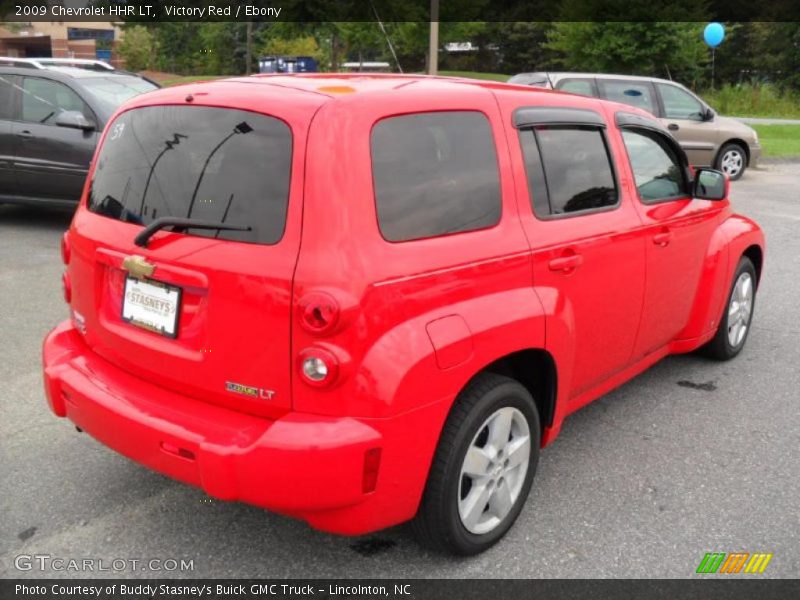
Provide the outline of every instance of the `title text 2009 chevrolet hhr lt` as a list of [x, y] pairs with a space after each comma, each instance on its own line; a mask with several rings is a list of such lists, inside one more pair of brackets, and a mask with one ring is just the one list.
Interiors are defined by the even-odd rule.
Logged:
[[709, 169], [692, 169], [674, 139], [649, 114], [627, 105], [515, 85], [415, 76], [311, 76], [243, 77], [162, 90], [130, 100], [110, 121], [92, 165], [79, 209], [63, 241], [64, 291], [72, 316], [50, 333], [44, 344], [45, 385], [51, 409], [117, 452], [222, 499], [243, 501], [303, 519], [318, 529], [356, 535], [412, 520], [421, 540], [446, 551], [469, 554], [488, 548], [513, 525], [529, 492], [541, 448], [556, 437], [566, 416], [672, 353], [701, 349], [720, 360], [737, 356], [746, 341], [764, 257], [764, 237], [755, 223], [730, 211], [726, 176]]

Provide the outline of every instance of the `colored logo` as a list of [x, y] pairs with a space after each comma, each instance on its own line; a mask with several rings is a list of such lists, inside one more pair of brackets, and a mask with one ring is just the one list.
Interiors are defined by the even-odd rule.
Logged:
[[731, 574], [746, 573], [750, 574], [763, 573], [774, 555], [770, 553], [706, 553], [704, 557], [698, 566], [696, 572], [700, 574], [710, 574], [714, 573], [727, 574]]

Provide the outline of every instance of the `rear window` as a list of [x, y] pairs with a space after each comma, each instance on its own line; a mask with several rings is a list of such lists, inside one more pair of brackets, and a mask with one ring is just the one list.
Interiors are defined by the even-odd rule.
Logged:
[[414, 114], [383, 119], [373, 128], [371, 139], [374, 183], [379, 226], [384, 238], [390, 241], [405, 241], [488, 228], [498, 223], [501, 213], [500, 185], [496, 152], [491, 127], [485, 116], [479, 112], [455, 111]]
[[122, 114], [110, 125], [99, 156], [90, 189], [89, 209], [101, 215], [145, 226], [159, 217], [182, 217], [250, 227], [248, 231], [186, 229], [192, 235], [247, 242], [274, 244], [282, 238], [286, 220], [291, 165], [292, 139], [289, 127], [279, 119], [241, 110], [184, 106], [160, 106], [135, 109]]

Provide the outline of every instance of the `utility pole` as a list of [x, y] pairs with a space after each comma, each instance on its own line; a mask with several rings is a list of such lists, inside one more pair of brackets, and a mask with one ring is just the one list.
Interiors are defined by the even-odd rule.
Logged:
[[428, 75], [437, 75], [438, 71], [438, 44], [439, 22], [439, 0], [431, 0], [430, 28], [429, 47]]

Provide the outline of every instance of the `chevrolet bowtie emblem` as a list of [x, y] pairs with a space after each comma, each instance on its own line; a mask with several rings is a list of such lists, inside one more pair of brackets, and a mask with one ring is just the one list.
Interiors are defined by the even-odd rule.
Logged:
[[133, 276], [139, 279], [152, 276], [155, 266], [147, 261], [143, 256], [137, 255], [132, 255], [126, 257], [123, 261], [122, 267], [129, 272]]

